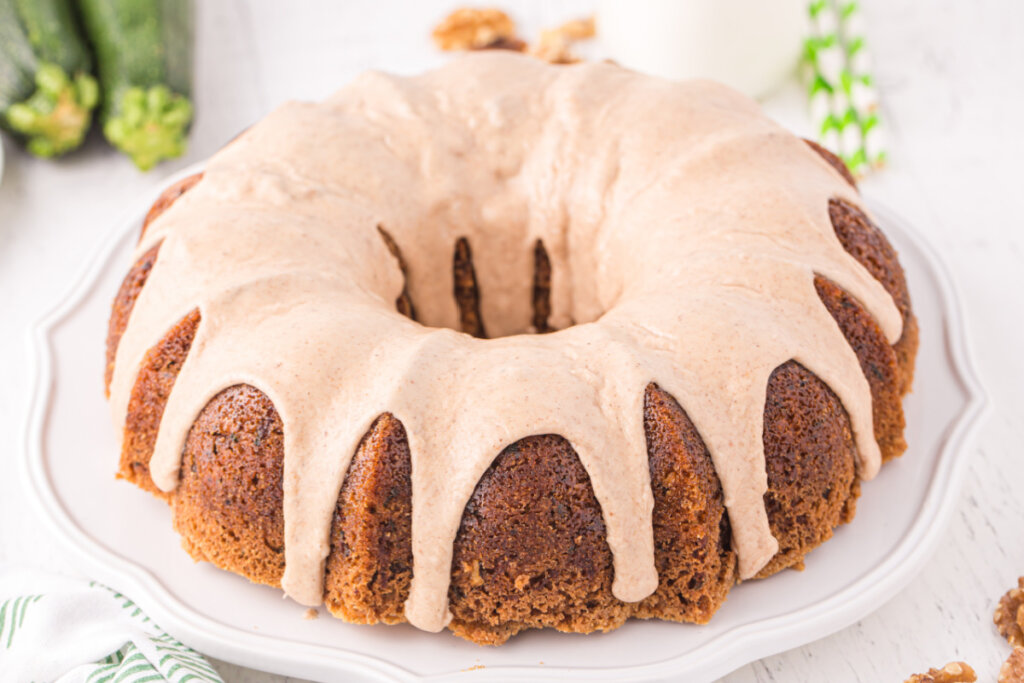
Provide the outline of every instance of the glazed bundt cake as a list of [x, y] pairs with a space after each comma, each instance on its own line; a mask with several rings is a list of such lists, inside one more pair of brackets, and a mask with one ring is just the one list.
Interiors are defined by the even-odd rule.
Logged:
[[119, 475], [167, 500], [188, 553], [356, 623], [402, 622], [492, 645], [534, 626], [579, 632], [614, 629], [630, 617], [706, 623], [736, 582], [803, 565], [805, 555], [853, 517], [860, 483], [905, 449], [901, 397], [910, 389], [918, 332], [897, 255], [861, 206], [852, 178], [836, 157], [783, 131], [740, 94], [708, 82], [669, 83], [606, 64], [551, 66], [516, 54], [471, 54], [416, 78], [367, 73], [322, 104], [286, 103], [210, 159], [203, 172], [168, 189], [147, 215], [135, 262], [114, 302], [107, 344], [107, 384], [115, 423], [124, 436]]

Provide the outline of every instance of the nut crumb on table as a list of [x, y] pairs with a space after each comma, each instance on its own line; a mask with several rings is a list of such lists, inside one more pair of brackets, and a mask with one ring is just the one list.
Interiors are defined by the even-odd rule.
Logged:
[[581, 61], [571, 50], [574, 43], [591, 38], [595, 35], [595, 22], [593, 17], [570, 20], [555, 28], [543, 30], [535, 43], [529, 45], [516, 35], [516, 23], [503, 11], [496, 8], [461, 8], [453, 11], [433, 30], [432, 35], [435, 44], [444, 51], [495, 49], [506, 49], [525, 53], [553, 64], [569, 64]]
[[554, 29], [548, 29], [541, 32], [539, 41], [528, 48], [528, 53], [550, 63], [561, 64], [573, 63], [580, 60], [571, 52], [572, 44], [577, 41], [588, 39], [595, 35], [595, 27], [594, 18], [588, 18], [569, 21]]
[[1013, 651], [1001, 667], [999, 673], [997, 683], [1024, 683], [1024, 647], [1015, 647]]
[[975, 672], [970, 666], [963, 662], [951, 662], [939, 669], [930, 668], [927, 673], [921, 674], [915, 674], [906, 679], [905, 683], [974, 683], [977, 679]]
[[440, 49], [447, 51], [479, 49], [500, 46], [507, 42], [516, 41], [516, 26], [512, 19], [504, 12], [498, 9], [461, 8], [452, 12], [435, 28], [432, 34], [434, 40]]
[[1018, 586], [1008, 591], [1000, 599], [993, 616], [993, 620], [999, 633], [1014, 647], [1024, 647], [1024, 577], [1019, 577]]

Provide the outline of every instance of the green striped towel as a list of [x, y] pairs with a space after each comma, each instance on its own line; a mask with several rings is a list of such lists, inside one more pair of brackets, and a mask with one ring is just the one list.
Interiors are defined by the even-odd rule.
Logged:
[[0, 566], [0, 680], [38, 683], [145, 683], [165, 681], [171, 683], [224, 683], [219, 675], [203, 657], [164, 632], [128, 598], [102, 585]]

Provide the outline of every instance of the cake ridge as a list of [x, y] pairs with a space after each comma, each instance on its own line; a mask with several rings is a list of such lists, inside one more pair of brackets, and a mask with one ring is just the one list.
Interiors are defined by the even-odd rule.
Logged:
[[[521, 130], [506, 131], [506, 145], [524, 158], [472, 161], [428, 140], [396, 133], [377, 150], [369, 140], [354, 141], [351, 155], [365, 154], [366, 167], [352, 183], [370, 193], [363, 202], [333, 193], [353, 172], [331, 166], [330, 143], [307, 161], [325, 176], [320, 187], [295, 181], [289, 157], [311, 148], [275, 147], [309, 117], [309, 107], [287, 107], [214, 157], [201, 184], [154, 222], [138, 253], [161, 243], [159, 256], [117, 350], [111, 401], [116, 423], [122, 425], [139, 360], [166, 330], [197, 304], [203, 320], [167, 403], [150, 466], [155, 484], [165, 492], [176, 485], [182, 447], [194, 418], [218, 391], [241, 382], [268, 394], [285, 425], [285, 591], [304, 604], [320, 604], [330, 518], [350, 459], [375, 418], [389, 412], [404, 424], [412, 457], [413, 579], [405, 616], [420, 629], [439, 630], [446, 624], [451, 550], [462, 512], [481, 474], [506, 446], [528, 435], [561, 434], [575, 447], [601, 505], [615, 568], [614, 596], [633, 603], [656, 589], [643, 401], [648, 384], [663, 386], [685, 408], [707, 444], [722, 483], [743, 579], [753, 576], [777, 551], [762, 499], [767, 488], [761, 428], [767, 382], [774, 368], [793, 358], [819, 376], [837, 393], [852, 421], [862, 478], [874, 476], [881, 458], [873, 434], [870, 390], [855, 354], [814, 290], [815, 273], [831, 278], [875, 316], [890, 342], [899, 338], [903, 321], [889, 293], [841, 245], [828, 219], [828, 200], [851, 195], [836, 174], [827, 175], [799, 140], [774, 140], [764, 146], [767, 155], [728, 183], [732, 189], [780, 191], [722, 206], [700, 198], [723, 190], [688, 186], [696, 171], [645, 187], [628, 203], [598, 217], [583, 208], [589, 188], [573, 186], [554, 206], [530, 207], [543, 192], [543, 175], [531, 187], [507, 169], [550, 165], [565, 174], [585, 165], [584, 149], [568, 149], [571, 163], [534, 153]], [[453, 92], [444, 116], [462, 116], [474, 136], [504, 129], [535, 96], [527, 86], [538, 80], [567, 101], [585, 100], [622, 85], [688, 94], [720, 91], [706, 83], [670, 87], [610, 66], [546, 67], [513, 55], [464, 59], [420, 79], [366, 78], [342, 93], [359, 92], [354, 111], [376, 108], [385, 121], [416, 116], [405, 97], [427, 107], [427, 88]], [[520, 279], [536, 238], [552, 248], [552, 280], [572, 270], [569, 296], [551, 294], [561, 320], [578, 295], [597, 319], [549, 334], [477, 340], [438, 326], [452, 317], [430, 294], [446, 287], [422, 284], [456, 229], [470, 230], [489, 330], [504, 282]], [[373, 214], [373, 198], [395, 194], [383, 185], [401, 165], [428, 157], [430, 170], [448, 170], [450, 178], [483, 177], [476, 185], [437, 206], [436, 191], [414, 180], [406, 198]], [[322, 241], [339, 240], [347, 277], [317, 279], [259, 260], [261, 247], [285, 259], [318, 261], [314, 248], [300, 239], [303, 230]], [[238, 221], [231, 230], [251, 233], [241, 249], [193, 218], [214, 207]], [[712, 104], [686, 102], [675, 138], [685, 138], [719, 112]], [[600, 124], [624, 135], [642, 112], [629, 104], [600, 110]], [[777, 135], [749, 105], [737, 119], [738, 141]], [[366, 131], [354, 113], [347, 112], [333, 120], [328, 141], [340, 143]], [[637, 255], [657, 252], [676, 265], [669, 286], [644, 275], [649, 261]], [[385, 224], [416, 275], [408, 284], [377, 230]], [[784, 191], [760, 170], [775, 165], [799, 175], [801, 192]], [[575, 122], [563, 114], [526, 131], [557, 140]], [[392, 309], [405, 283], [426, 325], [415, 323]], [[495, 329], [517, 329], [530, 302], [526, 277], [521, 300], [506, 304], [510, 322]], [[311, 202], [297, 227], [276, 212], [291, 199]], [[547, 228], [532, 215], [565, 211], [566, 221]], [[684, 160], [707, 173], [723, 160], [709, 158]], [[633, 321], [660, 333], [652, 350]], [[650, 134], [645, 148], [622, 153], [636, 163], [659, 136]], [[696, 244], [710, 254], [707, 263], [687, 258]], [[507, 273], [494, 267], [501, 251], [513, 262]], [[617, 168], [610, 185], [628, 180], [627, 166]], [[722, 229], [702, 232], [692, 213]], [[253, 268], [253, 279], [238, 278], [239, 263]], [[693, 197], [687, 224], [675, 215]], [[578, 104], [584, 130], [597, 125]], [[787, 238], [805, 248], [798, 256], [785, 246]], [[659, 243], [641, 245], [650, 226]], [[495, 198], [493, 189], [511, 185], [516, 190]], [[332, 112], [347, 105], [337, 97], [329, 101]], [[268, 183], [282, 194], [264, 198]], [[494, 82], [481, 94], [482, 74]], [[495, 225], [514, 227], [495, 238]], [[438, 220], [456, 213], [455, 227]], [[340, 221], [339, 205], [353, 212]]]

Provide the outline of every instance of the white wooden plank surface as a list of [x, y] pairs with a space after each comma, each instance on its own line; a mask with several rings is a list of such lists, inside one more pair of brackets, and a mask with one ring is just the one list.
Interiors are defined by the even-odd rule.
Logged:
[[[1024, 306], [1024, 115], [1024, 4], [1016, 0], [863, 0], [869, 22], [868, 33], [889, 131], [892, 167], [863, 184], [864, 191], [890, 205], [927, 233], [950, 262], [961, 288], [982, 377], [993, 399], [994, 411], [978, 437], [973, 465], [946, 548], [916, 582], [873, 615], [834, 636], [744, 667], [725, 679], [730, 683], [781, 681], [900, 681], [910, 672], [962, 658], [976, 667], [982, 680], [993, 680], [1007, 649], [990, 626], [993, 603], [1024, 569]], [[243, 128], [287, 98], [320, 98], [367, 67], [414, 73], [444, 60], [429, 44], [428, 29], [456, 3], [440, 0], [412, 2], [249, 2], [220, 0], [200, 3], [196, 93], [198, 115], [188, 156], [143, 176], [94, 136], [84, 150], [58, 164], [33, 160], [6, 143], [8, 158], [0, 192], [0, 361], [0, 457], [9, 460], [17, 448], [25, 407], [24, 328], [55, 299], [128, 201], [174, 171], [207, 156]], [[26, 502], [8, 468], [0, 478], [0, 559], [71, 573], [76, 571], [36, 522], [25, 516]], [[527, 33], [589, 12], [591, 1], [508, 2]], [[790, 92], [767, 102], [767, 108], [797, 129], [805, 129]], [[218, 662], [227, 681], [266, 683], [288, 680]]]

